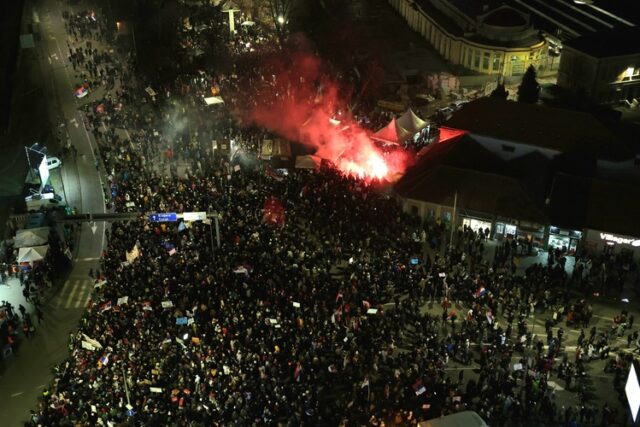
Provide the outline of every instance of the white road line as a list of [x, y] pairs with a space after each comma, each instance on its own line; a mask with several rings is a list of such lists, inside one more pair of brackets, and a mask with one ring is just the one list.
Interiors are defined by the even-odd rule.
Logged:
[[78, 291], [79, 290], [81, 290], [81, 281], [76, 279], [72, 292], [66, 300], [66, 302], [64, 308], [71, 308], [72, 304], [72, 302]]
[[58, 300], [56, 304], [55, 305], [56, 308], [60, 308], [62, 306], [63, 296], [68, 292], [64, 292], [67, 290], [70, 283], [70, 282], [68, 279], [63, 285], [62, 289], [59, 295], [58, 296]]
[[615, 27], [611, 24], [595, 16], [590, 14], [583, 10], [571, 4], [565, 2], [561, 0], [555, 0], [558, 2], [576, 11], [601, 24], [609, 28], [613, 28]]
[[581, 34], [548, 16], [548, 15], [524, 2], [521, 0], [516, 0], [517, 3], [539, 15], [550, 22], [554, 23], [560, 28], [571, 34], [576, 37], [580, 36]]
[[592, 4], [585, 4], [585, 5], [594, 9], [604, 14], [605, 15], [617, 20], [631, 27], [635, 26], [636, 25], [631, 22], [627, 21], [611, 13]]
[[19, 396], [25, 393], [23, 392], [19, 392], [11, 394], [12, 399], [14, 397], [15, 397]]
[[535, 0], [536, 2], [541, 4], [545, 6], [554, 11], [560, 15], [566, 18], [587, 29], [591, 31], [596, 31], [594, 28], [577, 19], [566, 13], [552, 6], [547, 3], [540, 0]]

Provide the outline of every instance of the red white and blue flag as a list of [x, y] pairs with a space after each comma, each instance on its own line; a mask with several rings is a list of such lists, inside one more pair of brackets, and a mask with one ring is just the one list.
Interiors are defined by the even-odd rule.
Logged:
[[78, 98], [82, 98], [86, 96], [88, 93], [88, 87], [84, 86], [81, 86], [74, 92], [74, 96]]
[[476, 298], [484, 296], [487, 292], [486, 288], [484, 286], [480, 286], [480, 288], [476, 291], [475, 296]]

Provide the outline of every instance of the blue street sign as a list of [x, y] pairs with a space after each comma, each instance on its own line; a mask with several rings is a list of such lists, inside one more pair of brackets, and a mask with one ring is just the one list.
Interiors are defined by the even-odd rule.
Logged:
[[173, 222], [177, 221], [177, 214], [175, 213], [155, 213], [149, 215], [149, 221], [154, 222]]

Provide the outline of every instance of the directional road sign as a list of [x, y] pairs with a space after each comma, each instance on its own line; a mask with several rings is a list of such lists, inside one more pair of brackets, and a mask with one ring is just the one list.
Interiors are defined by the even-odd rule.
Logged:
[[177, 214], [175, 213], [155, 213], [149, 215], [149, 221], [154, 222], [173, 222], [177, 221]]

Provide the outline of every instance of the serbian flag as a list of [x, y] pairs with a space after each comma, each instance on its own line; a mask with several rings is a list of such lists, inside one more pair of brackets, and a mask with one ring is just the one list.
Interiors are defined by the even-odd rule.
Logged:
[[85, 85], [83, 85], [81, 86], [75, 90], [74, 95], [77, 98], [82, 98], [88, 95], [88, 87]]
[[100, 312], [104, 312], [109, 310], [112, 309], [112, 303], [113, 302], [109, 301], [100, 306]]
[[302, 370], [302, 366], [300, 362], [297, 362], [296, 365], [293, 376], [294, 376], [295, 381], [299, 382]]
[[99, 359], [98, 363], [98, 367], [101, 368], [107, 365], [109, 361], [109, 354], [105, 354]]
[[476, 292], [475, 295], [476, 299], [477, 298], [484, 296], [487, 292], [486, 288], [484, 286], [480, 286]]
[[265, 201], [263, 207], [263, 219], [265, 223], [269, 225], [280, 226], [284, 225], [285, 219], [285, 212], [284, 208], [282, 204], [277, 198], [273, 197], [268, 197]]
[[339, 291], [337, 294], [336, 299], [336, 303], [342, 299], [343, 299], [343, 295], [342, 292]]

